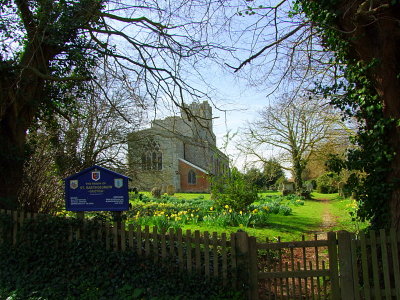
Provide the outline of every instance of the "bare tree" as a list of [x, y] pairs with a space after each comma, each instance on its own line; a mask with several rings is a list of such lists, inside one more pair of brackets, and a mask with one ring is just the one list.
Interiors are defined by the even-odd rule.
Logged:
[[[353, 152], [346, 166], [367, 175], [353, 180], [359, 203], [358, 216], [365, 220], [370, 220], [374, 227], [393, 226], [400, 229], [400, 187], [397, 183], [400, 177], [400, 127], [398, 122], [400, 111], [398, 98], [400, 85], [398, 57], [400, 6], [399, 2], [386, 0], [370, 1], [361, 0], [349, 1], [342, 0], [336, 1], [279, 0], [275, 1], [251, 1], [248, 7], [241, 11], [242, 15], [253, 17], [252, 26], [248, 26], [250, 39], [247, 56], [236, 57], [238, 62], [228, 64], [237, 72], [242, 72], [252, 75], [253, 82], [263, 85], [267, 92], [274, 91], [277, 86], [287, 86], [301, 91], [301, 85], [307, 87], [324, 86], [327, 80], [331, 80], [329, 92], [341, 95], [333, 102], [345, 113], [357, 118], [359, 130], [355, 140], [361, 151]], [[385, 191], [384, 197], [380, 191]], [[292, 81], [297, 78], [297, 82]]]
[[278, 92], [284, 93], [288, 91], [294, 91], [298, 93], [305, 89], [311, 89], [315, 87], [316, 82], [324, 82], [337, 79], [340, 75], [339, 68], [334, 65], [334, 56], [332, 52], [328, 51], [321, 46], [323, 43], [318, 28], [301, 14], [295, 12], [294, 6], [298, 5], [297, 1], [285, 0], [277, 0], [261, 1], [256, 0], [252, 1], [240, 1], [237, 6], [236, 15], [229, 18], [231, 26], [230, 34], [233, 38], [233, 42], [242, 51], [234, 51], [230, 58], [226, 60], [226, 65], [244, 80], [248, 81], [250, 85], [260, 87], [268, 96]]
[[57, 114], [67, 116], [74, 110], [75, 100], [96, 81], [94, 66], [107, 65], [111, 74], [130, 83], [136, 95], [151, 98], [155, 107], [161, 100], [182, 106], [183, 99], [196, 99], [206, 97], [206, 95], [186, 82], [182, 73], [187, 66], [212, 55], [212, 49], [218, 47], [206, 41], [212, 33], [212, 27], [206, 26], [214, 13], [214, 8], [206, 1], [170, 1], [164, 2], [153, 0], [119, 1], [105, 0], [69, 0], [65, 1], [51, 0], [38, 1], [18, 0], [0, 0], [0, 141], [0, 164], [2, 168], [0, 175], [0, 208], [15, 208], [17, 203], [16, 198], [21, 185], [23, 167], [30, 151], [27, 142], [27, 132], [37, 121]]
[[101, 88], [97, 84], [89, 91], [76, 100], [75, 113], [70, 116], [54, 116], [38, 123], [35, 128], [31, 128], [28, 138], [28, 142], [32, 151], [30, 159], [25, 163], [23, 180], [18, 199], [20, 208], [30, 211], [53, 213], [61, 210], [64, 205], [62, 192], [63, 188], [62, 180], [69, 175], [96, 164], [108, 167], [120, 172], [126, 171], [127, 141], [128, 134], [139, 129], [146, 120], [147, 101], [135, 95], [128, 87], [124, 87], [123, 83], [115, 78], [109, 78], [105, 75], [98, 74], [98, 80], [101, 84]]
[[109, 78], [105, 75], [98, 75], [100, 85], [94, 85], [92, 91], [76, 101], [76, 114], [67, 118], [59, 116], [55, 122], [48, 124], [47, 133], [51, 139], [54, 148], [56, 152], [54, 156], [60, 175], [65, 176], [87, 167], [97, 164], [120, 170], [126, 169], [127, 142], [127, 135], [137, 130], [147, 123], [147, 110], [150, 102], [137, 95], [116, 78]]
[[323, 105], [320, 100], [305, 97], [292, 99], [288, 96], [277, 103], [264, 108], [260, 113], [259, 119], [251, 124], [245, 133], [245, 143], [242, 143], [241, 149], [245, 154], [255, 156], [259, 160], [266, 162], [267, 160], [264, 156], [263, 150], [266, 146], [270, 146], [283, 152], [281, 159], [286, 160], [286, 164], [282, 162], [282, 166], [291, 172], [296, 184], [296, 188], [300, 193], [303, 188], [302, 174], [310, 157], [321, 143], [325, 142], [332, 136], [338, 134], [339, 117], [329, 106]]

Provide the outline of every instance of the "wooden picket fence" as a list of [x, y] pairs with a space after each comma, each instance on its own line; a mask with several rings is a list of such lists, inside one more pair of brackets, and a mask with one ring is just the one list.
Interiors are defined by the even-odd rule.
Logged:
[[[301, 241], [282, 242], [279, 238], [273, 242], [268, 240], [261, 242], [243, 232], [232, 233], [231, 235], [187, 230], [183, 233], [181, 229], [164, 231], [155, 227], [126, 225], [122, 222], [113, 224], [100, 222], [94, 226], [85, 226], [90, 222], [83, 222], [82, 228], [70, 229], [65, 236], [66, 242], [78, 239], [89, 239], [102, 242], [106, 249], [118, 251], [135, 251], [137, 255], [152, 259], [155, 264], [173, 263], [182, 271], [201, 274], [206, 278], [220, 278], [224, 285], [230, 285], [235, 288], [247, 288], [247, 299], [400, 299], [400, 277], [398, 244], [400, 235], [394, 230], [371, 231], [367, 234], [354, 234], [344, 231], [327, 233], [326, 238], [314, 235], [311, 240], [306, 240], [304, 236]], [[6, 237], [14, 244], [18, 243], [18, 232], [25, 220], [37, 217], [38, 215], [13, 211], [0, 211], [0, 213], [7, 214], [14, 220], [13, 225], [5, 235], [4, 228], [0, 228], [0, 237]]]

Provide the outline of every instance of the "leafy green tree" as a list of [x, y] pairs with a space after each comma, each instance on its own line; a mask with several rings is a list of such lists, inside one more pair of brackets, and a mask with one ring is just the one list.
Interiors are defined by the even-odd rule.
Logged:
[[257, 168], [252, 168], [246, 172], [245, 177], [247, 181], [258, 189], [260, 190], [266, 187], [267, 182], [267, 178], [263, 172]]
[[400, 179], [400, 110], [398, 98], [400, 94], [400, 80], [399, 76], [400, 68], [397, 62], [400, 58], [397, 46], [400, 40], [398, 22], [400, 18], [400, 3], [396, 1], [351, 1], [297, 1], [299, 11], [305, 14], [308, 20], [317, 26], [324, 44], [324, 48], [333, 51], [339, 69], [345, 77], [322, 90], [326, 94], [340, 95], [331, 102], [341, 109], [348, 117], [357, 119], [359, 123], [359, 131], [353, 142], [359, 147], [349, 152], [348, 159], [343, 163], [342, 167], [358, 171], [352, 178], [351, 183], [359, 204], [358, 216], [363, 220], [368, 219], [374, 227], [392, 226], [400, 229], [400, 187], [398, 183]]
[[328, 172], [318, 177], [316, 181], [317, 185], [317, 191], [320, 193], [334, 193], [338, 192], [338, 187], [341, 180], [340, 176], [335, 173], [331, 172]]
[[263, 167], [263, 174], [265, 175], [266, 179], [266, 185], [269, 187], [275, 185], [278, 179], [283, 177], [284, 179], [285, 175], [283, 169], [280, 163], [275, 158], [271, 158], [271, 159], [265, 161]]

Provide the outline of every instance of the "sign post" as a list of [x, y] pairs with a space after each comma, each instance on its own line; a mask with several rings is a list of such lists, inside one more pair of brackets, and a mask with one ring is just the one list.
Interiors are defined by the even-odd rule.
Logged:
[[66, 210], [77, 212], [78, 217], [82, 217], [85, 211], [107, 211], [120, 212], [129, 210], [128, 183], [129, 177], [123, 175], [102, 167], [95, 165], [80, 172], [64, 179], [65, 183], [65, 194]]

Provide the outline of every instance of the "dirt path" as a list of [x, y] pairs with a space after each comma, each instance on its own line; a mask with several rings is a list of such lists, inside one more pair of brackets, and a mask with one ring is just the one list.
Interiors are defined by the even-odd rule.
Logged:
[[317, 201], [321, 202], [324, 206], [323, 212], [322, 215], [322, 223], [319, 227], [319, 228], [308, 232], [308, 233], [313, 234], [317, 234], [318, 238], [319, 239], [323, 239], [327, 238], [327, 232], [331, 231], [333, 227], [337, 226], [337, 221], [338, 217], [334, 215], [330, 212], [329, 205], [330, 200], [326, 199], [318, 199], [314, 200]]

